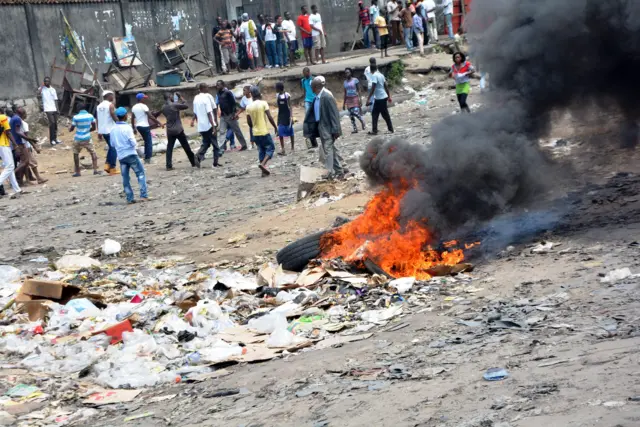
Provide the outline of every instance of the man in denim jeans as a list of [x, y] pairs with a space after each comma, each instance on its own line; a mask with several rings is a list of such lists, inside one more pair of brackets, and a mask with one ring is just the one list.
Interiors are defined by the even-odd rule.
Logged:
[[445, 21], [447, 28], [449, 38], [452, 39], [454, 38], [453, 25], [452, 26], [453, 4], [453, 0], [443, 0], [442, 4], [444, 17], [445, 17]]
[[143, 93], [139, 93], [135, 96], [138, 101], [139, 102], [132, 107], [132, 126], [134, 134], [139, 132], [144, 142], [144, 157], [145, 163], [150, 164], [153, 152], [153, 142], [151, 132], [151, 125], [162, 127], [161, 123], [151, 114], [147, 104], [148, 96]]
[[369, 50], [370, 44], [369, 33], [371, 22], [369, 9], [364, 6], [362, 1], [359, 1], [358, 6], [359, 4], [359, 18], [361, 25], [363, 33], [363, 37], [364, 47]]
[[147, 192], [147, 188], [145, 171], [136, 150], [137, 146], [132, 127], [126, 122], [127, 116], [127, 110], [123, 107], [118, 107], [115, 111], [117, 120], [110, 133], [110, 139], [111, 145], [115, 147], [120, 165], [124, 190], [126, 195], [127, 203], [131, 204], [135, 203], [133, 191], [131, 187], [129, 172], [132, 168], [136, 176], [140, 189], [140, 197], [141, 201], [145, 201], [149, 200]]

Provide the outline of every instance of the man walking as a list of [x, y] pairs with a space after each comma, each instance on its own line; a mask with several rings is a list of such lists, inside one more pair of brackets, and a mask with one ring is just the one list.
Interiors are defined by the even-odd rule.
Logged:
[[400, 17], [402, 21], [403, 27], [403, 35], [406, 47], [410, 53], [413, 49], [413, 19], [411, 11], [406, 2], [404, 7], [400, 13]]
[[313, 106], [307, 113], [304, 120], [303, 127], [305, 137], [313, 138], [319, 135], [322, 146], [321, 152], [324, 152], [325, 168], [329, 171], [325, 178], [342, 178], [344, 174], [343, 160], [338, 151], [335, 142], [342, 134], [339, 111], [335, 100], [332, 94], [325, 87], [325, 79], [321, 76], [317, 76], [312, 82], [312, 89], [316, 95]]
[[89, 114], [84, 105], [79, 107], [79, 111], [72, 119], [72, 124], [69, 130], [71, 132], [76, 131], [74, 138], [73, 151], [75, 173], [71, 176], [76, 177], [81, 177], [80, 160], [80, 154], [83, 148], [87, 150], [91, 156], [94, 175], [100, 175], [101, 173], [98, 169], [98, 158], [91, 139], [91, 132], [96, 130], [96, 121], [93, 115]]
[[4, 111], [0, 109], [0, 158], [3, 162], [4, 168], [0, 174], [0, 195], [4, 195], [4, 182], [8, 179], [13, 190], [16, 195], [22, 192], [15, 175], [15, 165], [11, 148], [13, 141], [9, 119], [4, 113]]
[[454, 35], [452, 22], [453, 10], [453, 0], [443, 0], [442, 4], [444, 17], [445, 19], [445, 23], [447, 27], [448, 35], [450, 39], [454, 39]]
[[363, 36], [363, 41], [365, 49], [370, 49], [370, 44], [369, 33], [371, 22], [370, 17], [370, 13], [369, 8], [364, 6], [363, 1], [359, 1], [358, 5], [359, 7], [359, 15], [358, 13], [360, 23], [362, 28]]
[[291, 66], [296, 66], [296, 52], [298, 49], [297, 33], [295, 25], [291, 18], [291, 15], [288, 11], [283, 14], [285, 18], [282, 23], [282, 28], [286, 35], [286, 39], [288, 42], [289, 53], [290, 63]]
[[97, 107], [97, 117], [98, 139], [100, 140], [104, 139], [108, 146], [108, 150], [104, 170], [110, 175], [115, 175], [119, 173], [116, 165], [117, 157], [116, 151], [110, 141], [110, 133], [117, 119], [115, 112], [115, 108], [113, 104], [114, 98], [114, 93], [108, 90], [103, 93], [103, 100]]
[[392, 101], [384, 75], [379, 72], [375, 58], [370, 58], [370, 70], [372, 74], [371, 79], [372, 83], [367, 105], [370, 105], [373, 99], [372, 118], [372, 131], [368, 133], [375, 136], [378, 132], [378, 119], [381, 114], [386, 123], [390, 133], [394, 132], [393, 127], [388, 109], [388, 104], [392, 103]]
[[121, 172], [127, 203], [131, 204], [135, 203], [134, 194], [130, 182], [130, 169], [133, 169], [138, 181], [140, 189], [140, 197], [141, 201], [147, 201], [148, 199], [145, 170], [136, 150], [137, 144], [131, 126], [126, 122], [127, 116], [127, 110], [123, 107], [118, 107], [115, 111], [117, 120], [112, 129], [110, 135], [110, 139], [116, 151], [118, 160], [120, 161]]
[[62, 142], [57, 140], [57, 135], [58, 127], [57, 120], [59, 115], [58, 110], [57, 101], [58, 101], [56, 89], [51, 86], [51, 81], [50, 77], [45, 77], [42, 85], [39, 89], [42, 99], [43, 105], [43, 109], [47, 117], [49, 128], [49, 132], [50, 144], [53, 146]]
[[305, 57], [307, 66], [310, 65], [315, 65], [312, 54], [313, 42], [312, 30], [309, 23], [309, 18], [307, 8], [304, 4], [301, 8], [301, 13], [297, 19], [297, 25], [300, 30], [301, 34]]
[[179, 93], [175, 94], [180, 102], [173, 102], [174, 94], [165, 93], [165, 103], [160, 113], [166, 117], [166, 125], [168, 144], [166, 154], [166, 170], [169, 171], [173, 170], [172, 161], [173, 150], [175, 145], [176, 140], [178, 140], [186, 154], [190, 162], [192, 167], [200, 167], [200, 160], [193, 154], [184, 131], [180, 116], [180, 112], [189, 109], [184, 99]]
[[246, 109], [247, 115], [247, 123], [252, 132], [256, 144], [258, 148], [259, 162], [259, 168], [261, 169], [263, 177], [271, 175], [267, 165], [268, 161], [272, 158], [275, 150], [275, 146], [267, 126], [267, 119], [273, 127], [277, 135], [277, 127], [275, 122], [269, 111], [269, 107], [267, 102], [262, 100], [260, 91], [257, 86], [252, 86], [250, 90], [253, 101]]
[[312, 13], [309, 17], [309, 24], [312, 30], [313, 48], [315, 55], [316, 63], [321, 59], [323, 64], [327, 63], [326, 62], [324, 54], [324, 50], [326, 46], [326, 35], [321, 16], [319, 13], [316, 5], [312, 5], [311, 8]]
[[216, 129], [217, 125], [215, 120], [217, 108], [213, 96], [208, 93], [208, 85], [205, 83], [199, 83], [199, 94], [194, 98], [193, 105], [194, 118], [191, 124], [194, 125], [194, 121], [197, 121], [198, 127], [198, 131], [202, 137], [202, 144], [197, 154], [197, 157], [201, 163], [203, 161], [210, 145], [213, 150], [213, 167], [219, 167], [220, 149], [217, 142]]
[[15, 143], [15, 148], [19, 158], [19, 164], [15, 171], [15, 176], [21, 186], [23, 182], [23, 177], [31, 165], [38, 184], [42, 184], [48, 181], [40, 177], [36, 166], [32, 166], [31, 152], [28, 146], [28, 142], [32, 143], [35, 150], [39, 152], [37, 145], [37, 139], [26, 136], [22, 127], [22, 120], [27, 118], [27, 114], [24, 108], [20, 107], [10, 120], [10, 127], [12, 136]]
[[221, 113], [220, 116], [220, 127], [219, 131], [221, 136], [226, 137], [227, 129], [231, 129], [241, 146], [237, 151], [245, 151], [248, 147], [239, 125], [238, 120], [238, 116], [235, 96], [226, 86], [225, 82], [218, 80], [216, 84], [216, 87], [218, 91], [218, 105]]
[[132, 126], [134, 134], [139, 132], [144, 142], [144, 160], [146, 164], [150, 164], [153, 152], [153, 143], [151, 133], [151, 123], [158, 127], [162, 126], [158, 120], [152, 115], [150, 113], [149, 107], [147, 106], [148, 96], [143, 93], [139, 93], [135, 96], [138, 102], [132, 108]]

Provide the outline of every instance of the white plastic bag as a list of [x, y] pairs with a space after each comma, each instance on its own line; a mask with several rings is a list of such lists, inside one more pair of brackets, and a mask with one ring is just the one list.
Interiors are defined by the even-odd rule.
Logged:
[[280, 313], [270, 313], [260, 317], [249, 320], [248, 327], [260, 333], [271, 333], [278, 328], [282, 329], [282, 328], [286, 329], [287, 325], [287, 321], [285, 315]]
[[116, 254], [120, 252], [121, 250], [121, 244], [118, 242], [111, 239], [106, 239], [103, 244], [102, 247], [102, 253], [107, 256]]

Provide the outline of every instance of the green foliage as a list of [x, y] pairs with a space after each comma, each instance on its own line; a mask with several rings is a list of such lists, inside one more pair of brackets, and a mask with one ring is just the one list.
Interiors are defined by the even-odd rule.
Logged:
[[300, 60], [300, 59], [304, 58], [304, 49], [302, 48], [295, 50], [295, 58], [296, 60]]
[[388, 70], [387, 75], [387, 79], [388, 85], [392, 87], [401, 84], [404, 73], [405, 67], [404, 63], [400, 60], [392, 63]]

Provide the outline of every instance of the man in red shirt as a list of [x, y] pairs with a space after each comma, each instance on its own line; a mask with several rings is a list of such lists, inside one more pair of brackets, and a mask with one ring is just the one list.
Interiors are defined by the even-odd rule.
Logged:
[[305, 56], [306, 61], [307, 65], [315, 65], [315, 62], [313, 62], [311, 51], [313, 46], [312, 29], [309, 23], [309, 17], [307, 8], [304, 4], [301, 8], [301, 13], [297, 19], [297, 25], [301, 33]]
[[359, 21], [361, 25], [363, 31], [363, 35], [364, 47], [369, 50], [370, 47], [369, 32], [371, 22], [370, 19], [370, 13], [369, 8], [365, 7], [362, 1], [359, 1], [358, 6], [359, 4]]

